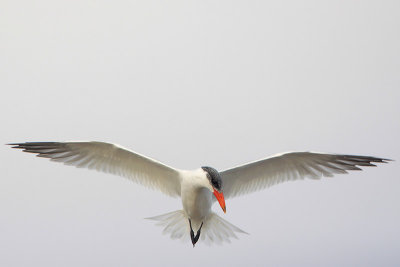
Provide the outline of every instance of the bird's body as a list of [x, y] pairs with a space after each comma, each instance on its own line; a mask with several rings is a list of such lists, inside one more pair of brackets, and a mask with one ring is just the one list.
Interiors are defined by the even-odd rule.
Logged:
[[208, 181], [206, 177], [206, 174], [201, 168], [193, 171], [181, 171], [181, 197], [183, 209], [189, 217], [193, 220], [200, 221], [206, 217], [210, 213], [212, 204], [213, 204], [211, 191], [206, 188]]
[[211, 207], [217, 200], [224, 212], [226, 212], [225, 199], [259, 190], [284, 181], [302, 179], [306, 177], [316, 179], [345, 173], [349, 170], [361, 170], [358, 166], [376, 166], [371, 162], [386, 163], [387, 159], [363, 156], [328, 154], [312, 152], [292, 152], [277, 155], [220, 172], [210, 167], [203, 167], [190, 171], [176, 169], [144, 156], [116, 145], [102, 142], [28, 142], [24, 143], [9, 144], [16, 148], [22, 149], [26, 152], [35, 153], [39, 156], [78, 167], [84, 167], [122, 176], [144, 185], [158, 189], [164, 193], [173, 197], [181, 197], [183, 210], [179, 210], [151, 218], [164, 227], [164, 233], [168, 233], [171, 238], [187, 240], [189, 235], [194, 246], [200, 238], [206, 242], [213, 243], [229, 242], [232, 237], [236, 238], [236, 233], [246, 233], [213, 212]]

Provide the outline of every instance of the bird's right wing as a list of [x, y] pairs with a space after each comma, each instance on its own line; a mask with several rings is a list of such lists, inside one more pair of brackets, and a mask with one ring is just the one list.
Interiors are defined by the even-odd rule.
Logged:
[[330, 177], [336, 174], [345, 174], [349, 170], [361, 170], [358, 166], [377, 166], [371, 163], [385, 163], [390, 160], [386, 159], [366, 156], [348, 155], [328, 154], [313, 152], [292, 152], [278, 155], [230, 169], [221, 172], [223, 191], [225, 198], [229, 198], [263, 189], [275, 184], [287, 181], [307, 178], [318, 179], [323, 176]]
[[23, 149], [24, 152], [36, 153], [38, 157], [50, 158], [51, 160], [78, 167], [83, 167], [122, 176], [149, 187], [158, 189], [164, 193], [171, 196], [180, 196], [180, 179], [179, 170], [173, 168], [165, 165], [157, 161], [146, 157], [116, 145], [102, 142], [28, 142], [24, 143], [20, 143], [8, 144], [18, 149]]

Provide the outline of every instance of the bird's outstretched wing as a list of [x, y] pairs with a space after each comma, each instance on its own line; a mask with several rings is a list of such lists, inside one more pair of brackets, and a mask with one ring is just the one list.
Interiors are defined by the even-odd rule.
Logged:
[[328, 154], [309, 152], [291, 152], [273, 156], [269, 158], [247, 164], [226, 170], [221, 172], [223, 191], [225, 198], [230, 198], [263, 189], [278, 183], [287, 181], [307, 178], [318, 179], [322, 177], [330, 177], [334, 174], [343, 174], [350, 170], [361, 170], [358, 166], [377, 166], [371, 163], [387, 163], [388, 159], [365, 156]]
[[27, 142], [25, 143], [17, 143], [9, 144], [14, 148], [21, 149], [25, 152], [36, 153], [38, 157], [50, 158], [51, 160], [78, 167], [83, 167], [122, 176], [149, 187], [158, 189], [164, 193], [171, 196], [180, 196], [180, 178], [178, 170], [165, 165], [157, 161], [138, 154], [113, 144], [101, 142]]

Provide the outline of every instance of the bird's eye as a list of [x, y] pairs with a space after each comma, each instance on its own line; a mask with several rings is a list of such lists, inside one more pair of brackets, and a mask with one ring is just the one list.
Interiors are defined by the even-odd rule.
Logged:
[[221, 189], [221, 185], [220, 181], [216, 179], [212, 179], [212, 184], [214, 188], [220, 191]]

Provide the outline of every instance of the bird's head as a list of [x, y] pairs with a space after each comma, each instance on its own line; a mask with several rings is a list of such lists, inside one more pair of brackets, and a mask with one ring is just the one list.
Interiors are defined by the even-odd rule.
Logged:
[[218, 201], [225, 214], [226, 212], [226, 207], [224, 197], [222, 190], [222, 181], [221, 177], [219, 173], [216, 169], [209, 167], [201, 167], [206, 173], [206, 175], [208, 179], [210, 187], [209, 188], [211, 192], [213, 192], [214, 195]]

